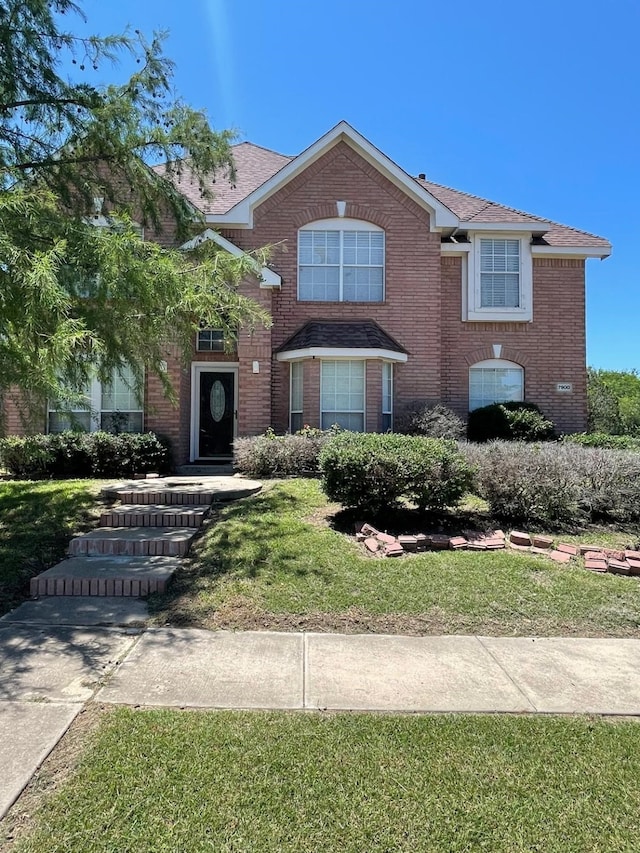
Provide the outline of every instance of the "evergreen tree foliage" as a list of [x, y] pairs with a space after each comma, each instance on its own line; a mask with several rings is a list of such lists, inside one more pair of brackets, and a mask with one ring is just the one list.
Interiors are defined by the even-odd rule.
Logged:
[[[171, 392], [162, 364], [170, 344], [178, 344], [187, 355], [199, 324], [221, 329], [232, 339], [240, 325], [250, 328], [270, 320], [254, 301], [241, 295], [237, 286], [266, 262], [264, 251], [238, 258], [226, 254], [209, 241], [184, 252], [177, 247], [204, 227], [200, 217], [169, 180], [186, 168], [206, 197], [206, 176], [217, 175], [233, 181], [232, 132], [212, 130], [205, 114], [188, 106], [172, 93], [172, 64], [163, 53], [163, 35], [154, 36], [149, 43], [140, 32], [104, 37], [78, 37], [72, 30], [83, 10], [70, 0], [0, 0], [0, 315], [0, 392], [17, 383], [37, 406], [48, 396], [73, 401], [93, 371], [106, 380], [117, 366], [130, 363], [140, 377], [143, 370], [155, 372]], [[124, 84], [98, 85], [88, 81], [110, 70], [111, 63], [131, 64], [133, 72]], [[141, 239], [141, 229], [156, 230], [169, 222], [167, 245]], [[64, 67], [77, 70], [78, 79], [66, 79]], [[151, 168], [160, 162], [168, 164], [164, 171]]]

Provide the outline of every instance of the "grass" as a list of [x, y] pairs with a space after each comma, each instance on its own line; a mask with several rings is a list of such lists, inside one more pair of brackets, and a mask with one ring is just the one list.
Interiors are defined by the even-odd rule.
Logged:
[[[328, 505], [315, 480], [290, 480], [268, 486], [261, 494], [223, 509], [196, 548], [194, 557], [168, 596], [152, 601], [157, 620], [210, 627], [341, 630], [368, 630], [409, 633], [463, 633], [610, 636], [640, 636], [640, 598], [637, 579], [588, 573], [578, 565], [558, 566], [546, 558], [507, 551], [484, 553], [451, 551], [426, 553], [396, 560], [368, 558], [354, 540], [332, 527], [338, 507]], [[622, 534], [588, 532], [588, 536], [607, 545], [618, 541]]]
[[96, 508], [97, 486], [94, 480], [36, 481], [0, 481], [0, 614], [9, 611], [28, 596], [29, 579], [63, 558], [70, 539], [75, 533], [86, 530], [94, 519]]
[[302, 853], [323, 850], [351, 853], [394, 851], [488, 851], [492, 853], [600, 851], [637, 851], [640, 822], [640, 728], [637, 723], [550, 717], [428, 717], [208, 712], [120, 709], [108, 711], [76, 770], [35, 812], [29, 832], [18, 831], [12, 853], [65, 853], [211, 851], [219, 853]]

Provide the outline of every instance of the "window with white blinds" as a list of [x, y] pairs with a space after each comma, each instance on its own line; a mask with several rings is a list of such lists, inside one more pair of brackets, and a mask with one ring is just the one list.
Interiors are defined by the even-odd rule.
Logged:
[[362, 432], [365, 427], [365, 362], [346, 360], [323, 360], [321, 364], [321, 428], [327, 429], [336, 424], [347, 430]]
[[349, 227], [349, 221], [345, 220], [344, 227], [325, 228], [306, 227], [298, 232], [298, 299], [304, 301], [382, 302], [384, 298], [384, 263], [385, 243], [383, 230], [359, 227]]
[[522, 401], [524, 397], [524, 372], [522, 367], [509, 361], [494, 359], [489, 359], [472, 366], [469, 371], [469, 410], [472, 411], [480, 407], [497, 403], [516, 401]]
[[482, 308], [520, 308], [520, 239], [497, 239], [481, 238], [480, 243], [480, 304]]
[[143, 391], [137, 380], [134, 372], [130, 366], [125, 365], [113, 372], [110, 382], [103, 384], [96, 378], [90, 381], [82, 392], [84, 399], [72, 406], [63, 406], [60, 402], [50, 401], [48, 408], [48, 433], [57, 433], [67, 430], [89, 432], [99, 430], [116, 433], [143, 431]]
[[303, 428], [303, 362], [292, 362], [290, 368], [290, 432], [294, 433]]

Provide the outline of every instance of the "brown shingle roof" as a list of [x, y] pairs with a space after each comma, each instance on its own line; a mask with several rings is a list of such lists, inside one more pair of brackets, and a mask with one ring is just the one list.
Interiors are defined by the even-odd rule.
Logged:
[[519, 223], [530, 225], [539, 223], [546, 231], [542, 242], [552, 246], [567, 247], [601, 246], [605, 251], [610, 249], [610, 243], [601, 237], [564, 225], [466, 193], [441, 185], [418, 178], [417, 182], [452, 211], [463, 223], [483, 222], [500, 223]]
[[[210, 188], [214, 195], [212, 199], [202, 199], [198, 184], [189, 171], [188, 164], [184, 164], [182, 177], [173, 179], [177, 187], [194, 206], [206, 214], [224, 214], [258, 188], [295, 158], [284, 155], [249, 142], [243, 142], [232, 147], [237, 172], [235, 184], [230, 183], [228, 175], [219, 175], [211, 181]], [[601, 247], [606, 254], [610, 249], [610, 243], [601, 237], [470, 194], [416, 177], [417, 183], [448, 208], [460, 219], [462, 224], [477, 222], [519, 224], [530, 227], [537, 225], [546, 232], [542, 243], [557, 247]], [[162, 172], [165, 166], [157, 166], [155, 171]]]
[[[230, 182], [228, 174], [218, 175], [210, 182], [209, 188], [213, 194], [213, 199], [204, 199], [201, 195], [198, 182], [193, 176], [187, 163], [183, 163], [183, 171], [181, 177], [173, 176], [173, 183], [191, 203], [204, 214], [221, 214], [226, 212], [260, 186], [289, 162], [292, 158], [248, 142], [243, 142], [231, 147], [236, 167], [236, 177], [234, 185]], [[164, 169], [163, 165], [155, 167], [155, 171], [162, 173]]]
[[275, 351], [285, 352], [316, 347], [321, 347], [359, 349], [380, 349], [403, 353], [407, 353], [405, 349], [382, 329], [375, 321], [318, 321], [314, 320], [306, 323]]

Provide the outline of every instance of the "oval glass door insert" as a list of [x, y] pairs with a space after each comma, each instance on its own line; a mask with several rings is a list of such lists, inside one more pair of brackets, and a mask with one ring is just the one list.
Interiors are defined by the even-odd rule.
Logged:
[[210, 394], [210, 409], [212, 418], [216, 422], [220, 422], [220, 421], [224, 415], [226, 407], [226, 396], [224, 386], [220, 380], [215, 380], [212, 386]]

